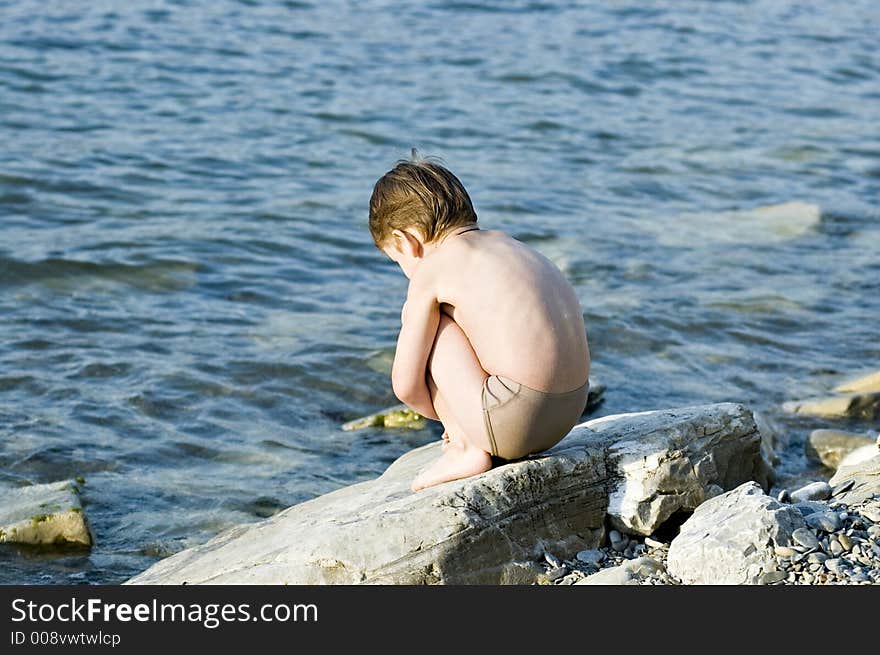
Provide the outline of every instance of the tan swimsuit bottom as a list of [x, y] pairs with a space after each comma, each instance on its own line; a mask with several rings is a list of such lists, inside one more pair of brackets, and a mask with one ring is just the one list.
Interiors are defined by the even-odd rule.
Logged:
[[577, 389], [568, 392], [554, 393], [538, 391], [503, 376], [490, 375], [483, 386], [482, 395], [483, 416], [493, 455], [505, 459], [517, 459], [552, 447], [566, 436], [582, 415], [586, 405], [589, 382]]

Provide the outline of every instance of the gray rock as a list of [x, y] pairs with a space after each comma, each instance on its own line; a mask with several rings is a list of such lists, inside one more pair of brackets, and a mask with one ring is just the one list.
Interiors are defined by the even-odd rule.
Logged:
[[550, 570], [547, 572], [546, 576], [549, 581], [554, 581], [559, 579], [567, 575], [569, 571], [566, 566], [561, 566]]
[[681, 527], [679, 533], [672, 541], [667, 559], [668, 571], [686, 584], [758, 584], [761, 576], [775, 559], [774, 545], [784, 545], [790, 543], [794, 531], [805, 526], [802, 514], [790, 506], [782, 504], [763, 493], [760, 486], [753, 482], [747, 482], [733, 490], [703, 503]]
[[644, 542], [645, 545], [654, 549], [663, 548], [667, 547], [665, 543], [654, 539], [650, 537], [645, 537]]
[[71, 480], [3, 489], [0, 504], [0, 542], [42, 545], [66, 543], [91, 546], [93, 541], [87, 520], [83, 512], [75, 482]]
[[777, 496], [777, 500], [781, 503], [790, 501], [790, 495], [787, 489], [782, 489]]
[[843, 547], [837, 539], [832, 539], [829, 545], [829, 550], [832, 556], [837, 557], [841, 555], [844, 551]]
[[753, 416], [761, 437], [761, 447], [764, 458], [772, 465], [776, 465], [781, 461], [776, 451], [781, 444], [781, 431], [775, 423], [762, 412], [754, 411]]
[[629, 538], [622, 535], [616, 530], [611, 530], [609, 533], [609, 539], [612, 549], [616, 552], [623, 552], [629, 544]]
[[797, 503], [809, 501], [821, 501], [830, 498], [832, 490], [829, 484], [823, 481], [818, 481], [806, 485], [791, 493], [791, 499], [793, 503]]
[[774, 549], [774, 553], [777, 557], [782, 558], [789, 558], [795, 555], [796, 551], [790, 547], [784, 546], [776, 546]]
[[880, 494], [880, 450], [876, 455], [871, 458], [852, 465], [841, 465], [829, 482], [834, 487], [838, 487], [852, 480], [853, 484], [848, 490], [835, 494], [835, 500], [852, 507], [871, 499], [876, 494]]
[[805, 520], [808, 526], [829, 533], [836, 531], [840, 528], [840, 521], [836, 513], [829, 511], [813, 513], [807, 516]]
[[580, 585], [637, 585], [650, 576], [665, 572], [663, 564], [649, 557], [642, 557], [633, 560], [629, 560], [620, 565], [604, 569], [595, 574], [589, 575], [574, 584]]
[[799, 527], [793, 531], [791, 537], [794, 542], [808, 549], [814, 549], [819, 547], [819, 542], [818, 540], [812, 531], [805, 527]]
[[789, 412], [824, 418], [858, 418], [872, 420], [880, 416], [880, 392], [865, 392], [822, 398], [816, 398], [783, 403], [783, 409]]
[[873, 444], [873, 440], [861, 434], [828, 429], [819, 429], [811, 432], [805, 446], [805, 451], [808, 458], [818, 462], [829, 468], [836, 470], [844, 457], [856, 449]]
[[577, 560], [590, 565], [598, 566], [605, 558], [605, 554], [601, 550], [595, 549], [591, 549], [589, 550], [585, 550], [578, 552], [576, 556]]
[[582, 423], [550, 451], [496, 467], [484, 474], [411, 493], [409, 486], [414, 476], [441, 454], [439, 441], [403, 454], [380, 478], [343, 488], [292, 507], [261, 521], [227, 530], [206, 543], [168, 556], [128, 582], [136, 584], [359, 584], [475, 584], [528, 583], [531, 571], [510, 563], [540, 559], [545, 551], [568, 553], [600, 546], [606, 518], [650, 532], [674, 512], [694, 508], [711, 483], [728, 488], [755, 476], [767, 478], [766, 463], [760, 455], [760, 438], [748, 408], [729, 403], [604, 417]]

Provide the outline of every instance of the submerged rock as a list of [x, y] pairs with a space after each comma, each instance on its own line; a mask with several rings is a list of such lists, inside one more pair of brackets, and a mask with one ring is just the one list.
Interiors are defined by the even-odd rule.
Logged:
[[805, 450], [807, 457], [822, 464], [827, 467], [836, 470], [843, 458], [853, 451], [864, 446], [873, 445], [874, 441], [866, 435], [829, 429], [818, 429], [811, 432], [806, 443]]
[[679, 533], [671, 542], [667, 559], [668, 571], [686, 584], [766, 584], [769, 578], [762, 575], [776, 570], [775, 546], [790, 546], [794, 530], [805, 527], [804, 519], [799, 511], [764, 494], [760, 486], [753, 482], [747, 482], [733, 490], [704, 502], [681, 527]]
[[[377, 479], [346, 487], [292, 507], [263, 521], [230, 529], [206, 543], [165, 558], [128, 582], [133, 584], [228, 583], [275, 584], [373, 583], [386, 584], [490, 584], [535, 582], [527, 562], [543, 561], [545, 552], [570, 553], [597, 548], [604, 539], [606, 514], [611, 508], [608, 489], [613, 489], [615, 521], [642, 526], [702, 501], [707, 486], [733, 487], [755, 475], [766, 476], [766, 464], [760, 455], [760, 437], [747, 407], [729, 403], [605, 417], [581, 424], [550, 451], [493, 468], [484, 474], [411, 493], [409, 486], [415, 474], [441, 454], [436, 442], [403, 454]], [[627, 444], [641, 444], [639, 453], [649, 457], [661, 469], [651, 475], [627, 456]], [[670, 490], [659, 500], [657, 489]]]
[[847, 381], [834, 388], [834, 392], [845, 393], [874, 392], [880, 392], [880, 371], [877, 371], [858, 378]]
[[857, 393], [824, 398], [817, 398], [783, 403], [783, 409], [789, 412], [825, 418], [858, 418], [871, 420], [880, 416], [880, 391], [871, 393]]
[[78, 544], [91, 547], [92, 539], [73, 480], [4, 489], [0, 503], [0, 543], [4, 542], [42, 545], [49, 544]]
[[382, 410], [374, 414], [350, 421], [342, 425], [342, 429], [348, 431], [362, 429], [370, 427], [399, 428], [420, 429], [425, 427], [427, 419], [402, 403]]

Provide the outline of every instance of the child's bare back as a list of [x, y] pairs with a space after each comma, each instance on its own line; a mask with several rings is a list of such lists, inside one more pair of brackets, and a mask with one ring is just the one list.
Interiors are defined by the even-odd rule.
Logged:
[[483, 369], [489, 374], [502, 375], [540, 391], [563, 392], [578, 388], [587, 381], [589, 370], [589, 355], [581, 308], [573, 289], [556, 266], [540, 253], [500, 231], [473, 229], [449, 237], [423, 261], [417, 273], [426, 280], [416, 288], [431, 289], [440, 305], [441, 311], [451, 317], [467, 336]]
[[541, 254], [500, 231], [480, 231], [468, 194], [455, 176], [437, 163], [404, 161], [377, 182], [370, 202], [370, 228], [377, 246], [396, 263], [410, 280], [392, 370], [392, 386], [397, 397], [417, 412], [443, 423], [445, 440], [442, 457], [417, 477], [412, 486], [414, 490], [488, 471], [494, 456], [512, 460], [550, 447], [564, 437], [581, 415], [587, 400], [590, 359], [582, 314], [575, 292], [559, 270]]

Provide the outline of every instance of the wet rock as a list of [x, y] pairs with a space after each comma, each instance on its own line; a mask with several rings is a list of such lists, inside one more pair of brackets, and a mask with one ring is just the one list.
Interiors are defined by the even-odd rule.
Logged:
[[853, 451], [865, 446], [871, 446], [875, 442], [870, 438], [862, 434], [828, 429], [818, 429], [810, 432], [805, 448], [806, 455], [810, 459], [821, 463], [826, 467], [836, 470], [844, 457]]
[[880, 416], [880, 392], [870, 392], [872, 393], [850, 394], [824, 398], [816, 398], [783, 403], [783, 409], [789, 412], [824, 418], [856, 418], [872, 420]]
[[844, 382], [834, 388], [834, 391], [840, 393], [852, 393], [880, 391], [880, 371], [876, 371], [866, 375]]
[[620, 565], [604, 569], [595, 574], [589, 575], [574, 584], [580, 585], [635, 585], [640, 584], [646, 578], [666, 571], [664, 565], [651, 557], [640, 557], [626, 562]]
[[0, 503], [0, 542], [46, 545], [51, 544], [74, 544], [92, 546], [92, 536], [80, 502], [76, 485], [72, 480], [4, 489]]
[[[206, 543], [168, 556], [128, 582], [138, 584], [247, 584], [497, 584], [523, 581], [522, 568], [513, 567], [511, 562], [538, 561], [546, 550], [567, 554], [600, 546], [606, 519], [642, 526], [657, 525], [675, 511], [695, 507], [709, 485], [730, 486], [762, 473], [766, 464], [760, 454], [760, 437], [747, 407], [727, 403], [606, 417], [582, 423], [550, 451], [496, 467], [480, 475], [413, 492], [408, 487], [417, 473], [441, 455], [439, 441], [403, 454], [379, 478], [343, 488], [305, 502], [260, 521], [227, 530]], [[642, 447], [648, 449], [656, 470], [642, 462]]]
[[806, 485], [791, 493], [791, 499], [793, 503], [797, 503], [809, 501], [820, 501], [830, 498], [832, 490], [829, 484], [823, 481], [818, 481]]
[[775, 567], [775, 545], [789, 545], [795, 530], [804, 527], [804, 520], [799, 511], [764, 494], [760, 486], [753, 482], [747, 482], [733, 490], [703, 503], [682, 526], [670, 546], [667, 561], [669, 572], [687, 584], [759, 584], [761, 574], [767, 572], [771, 564]]

